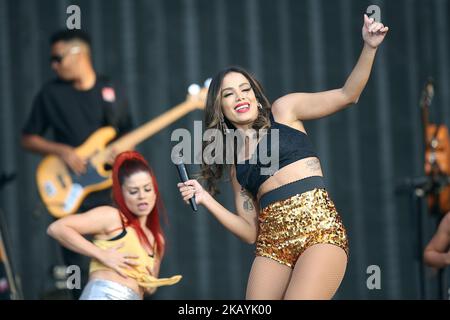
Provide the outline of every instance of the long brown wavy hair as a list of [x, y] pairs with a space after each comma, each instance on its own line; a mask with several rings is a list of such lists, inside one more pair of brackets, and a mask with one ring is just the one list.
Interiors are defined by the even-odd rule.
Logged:
[[[221, 89], [223, 80], [227, 74], [234, 72], [239, 73], [246, 77], [250, 84], [255, 94], [257, 101], [262, 105], [258, 109], [258, 118], [253, 122], [252, 127], [257, 132], [261, 129], [265, 129], [270, 127], [270, 115], [271, 105], [267, 98], [261, 85], [251, 74], [241, 67], [233, 66], [220, 71], [212, 80], [208, 92], [205, 111], [205, 130], [210, 129], [218, 129], [224, 142], [226, 138], [224, 132], [228, 129], [236, 129], [228, 119], [223, 115], [221, 100]], [[206, 189], [213, 194], [218, 193], [217, 182], [222, 178], [225, 167], [229, 168], [230, 165], [214, 163], [212, 164], [206, 164], [202, 156], [202, 162], [200, 178], [206, 182]], [[211, 144], [216, 143], [216, 139], [210, 139], [210, 141], [203, 142], [202, 154], [204, 154], [205, 148]], [[223, 155], [227, 155], [226, 145], [227, 144], [223, 143]], [[235, 164], [237, 159], [236, 152], [236, 148], [234, 148], [234, 154]]]

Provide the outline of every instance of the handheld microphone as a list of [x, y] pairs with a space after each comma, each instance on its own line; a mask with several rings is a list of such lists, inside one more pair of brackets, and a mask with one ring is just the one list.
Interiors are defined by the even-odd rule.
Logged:
[[[175, 164], [177, 168], [180, 179], [183, 183], [189, 180], [189, 177], [185, 166], [183, 162], [181, 161]], [[190, 204], [193, 211], [197, 212], [198, 210], [197, 204], [195, 200], [195, 194], [193, 197], [189, 199]]]

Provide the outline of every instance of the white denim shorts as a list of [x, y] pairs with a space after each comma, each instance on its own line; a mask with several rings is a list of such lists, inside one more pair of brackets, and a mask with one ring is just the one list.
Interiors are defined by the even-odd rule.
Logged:
[[81, 295], [79, 300], [142, 300], [142, 298], [133, 290], [121, 284], [107, 280], [95, 279], [88, 282]]

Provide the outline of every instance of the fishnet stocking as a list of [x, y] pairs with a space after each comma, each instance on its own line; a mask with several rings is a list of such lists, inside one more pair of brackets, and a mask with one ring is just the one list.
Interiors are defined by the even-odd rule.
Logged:
[[307, 249], [299, 258], [292, 273], [289, 285], [284, 296], [285, 300], [302, 299], [315, 300], [330, 299], [333, 297], [340, 285], [345, 273], [347, 262], [347, 256], [344, 250], [336, 246], [328, 244], [316, 244]]
[[251, 300], [281, 300], [287, 287], [292, 270], [290, 267], [281, 264], [274, 260], [265, 257], [257, 256], [254, 261], [251, 269], [247, 287], [246, 299]]

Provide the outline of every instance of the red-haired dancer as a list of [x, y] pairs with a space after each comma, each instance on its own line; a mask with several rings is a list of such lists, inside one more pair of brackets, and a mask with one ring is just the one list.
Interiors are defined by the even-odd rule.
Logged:
[[[117, 208], [106, 206], [97, 207], [85, 213], [69, 216], [56, 221], [50, 225], [47, 233], [69, 249], [92, 258], [90, 268], [89, 282], [84, 289], [80, 299], [85, 300], [133, 300], [142, 299], [145, 293], [152, 294], [158, 286], [176, 284], [182, 277], [178, 275], [170, 278], [158, 279], [160, 264], [164, 255], [165, 243], [159, 220], [159, 215], [163, 209], [162, 203], [155, 177], [146, 160], [138, 153], [134, 151], [128, 151], [120, 154], [116, 157], [113, 168], [113, 195]], [[83, 235], [94, 235], [93, 243], [86, 239]]]

